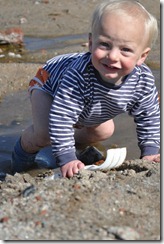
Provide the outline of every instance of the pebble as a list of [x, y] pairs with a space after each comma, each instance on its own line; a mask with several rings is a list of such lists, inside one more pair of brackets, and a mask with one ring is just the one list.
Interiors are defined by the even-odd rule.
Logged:
[[108, 233], [113, 234], [114, 234], [117, 239], [122, 240], [139, 240], [140, 236], [139, 233], [132, 228], [127, 226], [119, 227], [121, 226], [113, 226], [108, 229]]
[[35, 186], [33, 185], [30, 186], [24, 189], [22, 193], [23, 197], [28, 197], [29, 195], [34, 193], [35, 191]]
[[8, 55], [10, 57], [17, 58], [21, 58], [21, 55], [20, 54], [16, 54], [12, 52], [9, 52]]
[[7, 44], [9, 43], [12, 44], [10, 43], [15, 44], [23, 44], [24, 34], [21, 28], [13, 27], [14, 28], [9, 28], [4, 30], [0, 30], [0, 44]]
[[26, 18], [25, 17], [21, 17], [19, 21], [21, 23], [19, 24], [24, 24], [28, 22]]

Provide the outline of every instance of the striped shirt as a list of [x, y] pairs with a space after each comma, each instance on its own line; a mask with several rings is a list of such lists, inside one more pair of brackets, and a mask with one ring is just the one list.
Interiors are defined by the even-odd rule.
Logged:
[[93, 66], [91, 60], [91, 53], [87, 52], [88, 53], [75, 53], [63, 55], [60, 55], [49, 60], [43, 67], [49, 74], [49, 78], [43, 86], [42, 89], [54, 97], [50, 113], [49, 130], [53, 153], [60, 167], [73, 160], [77, 159], [76, 156], [73, 125], [78, 124], [89, 127], [100, 124], [122, 113], [126, 112], [133, 117], [136, 124], [136, 129], [138, 141], [138, 145], [141, 150], [141, 156], [157, 154], [159, 150], [160, 142], [160, 111], [158, 97], [158, 93], [155, 84], [153, 75], [149, 68], [144, 64], [140, 66], [136, 66], [132, 72], [124, 78], [122, 84], [118, 85], [113, 85], [105, 83], [100, 76], [98, 72]]

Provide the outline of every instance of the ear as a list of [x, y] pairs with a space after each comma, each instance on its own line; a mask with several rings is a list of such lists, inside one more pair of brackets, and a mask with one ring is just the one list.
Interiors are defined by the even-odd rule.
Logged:
[[89, 33], [88, 37], [89, 45], [89, 50], [91, 53], [92, 47], [92, 33]]
[[139, 67], [143, 62], [144, 64], [144, 62], [146, 59], [151, 49], [148, 47], [142, 52], [142, 53], [140, 58], [138, 59], [137, 64]]

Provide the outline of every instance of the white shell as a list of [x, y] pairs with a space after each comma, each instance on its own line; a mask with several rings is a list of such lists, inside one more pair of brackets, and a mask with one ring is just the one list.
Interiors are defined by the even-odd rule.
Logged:
[[119, 166], [123, 163], [126, 157], [127, 153], [126, 147], [122, 147], [124, 148], [120, 148], [108, 149], [107, 152], [107, 156], [104, 162], [100, 165], [93, 165], [95, 164], [85, 166], [84, 169], [93, 170], [93, 171], [100, 170], [107, 170], [118, 167]]

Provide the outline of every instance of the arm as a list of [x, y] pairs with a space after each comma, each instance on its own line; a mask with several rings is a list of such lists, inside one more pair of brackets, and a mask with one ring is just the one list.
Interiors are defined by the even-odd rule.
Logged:
[[145, 92], [143, 96], [141, 98], [135, 105], [132, 112], [130, 113], [134, 116], [134, 120], [136, 124], [136, 128], [138, 140], [138, 144], [141, 150], [141, 158], [146, 159], [152, 161], [152, 160], [157, 162], [161, 159], [159, 158], [160, 136], [160, 113], [158, 97], [158, 93], [155, 86], [152, 86], [149, 91], [150, 92]]
[[58, 163], [61, 168], [62, 173], [64, 177], [66, 176], [71, 177], [75, 173], [77, 173], [80, 168], [84, 167], [84, 164], [78, 160], [77, 160], [75, 148], [74, 131], [73, 125], [77, 122], [79, 114], [80, 114], [83, 108], [83, 100], [80, 89], [78, 85], [78, 81], [76, 81], [76, 77], [72, 78], [70, 73], [68, 71], [68, 75], [65, 75], [57, 90], [56, 94], [53, 101], [50, 113], [50, 118], [49, 129], [52, 148], [53, 153]]

